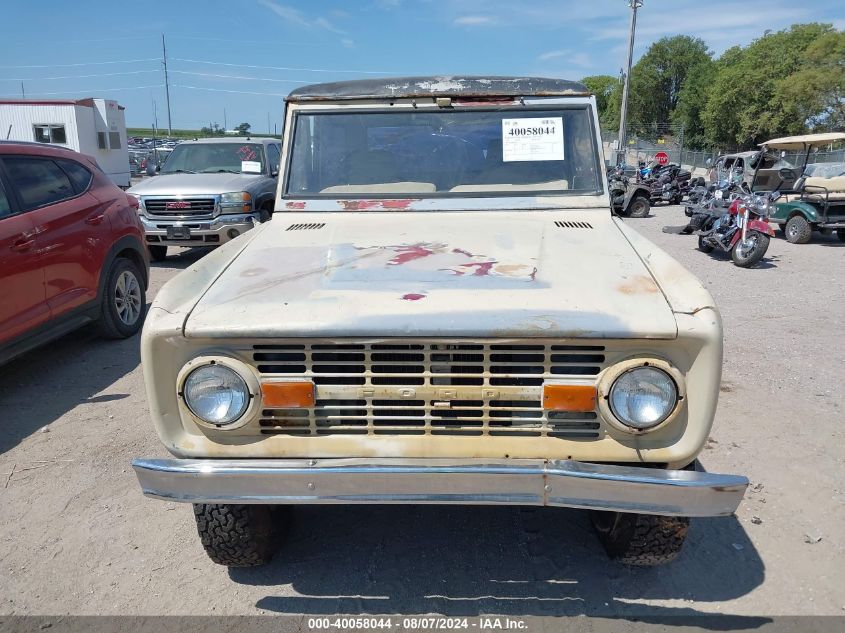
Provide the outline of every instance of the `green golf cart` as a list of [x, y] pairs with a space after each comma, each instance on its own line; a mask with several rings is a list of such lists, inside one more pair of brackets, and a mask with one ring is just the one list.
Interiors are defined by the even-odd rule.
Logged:
[[[762, 144], [761, 159], [757, 161], [752, 187], [754, 191], [770, 190], [776, 187], [784, 194], [777, 203], [769, 221], [778, 224], [789, 243], [802, 244], [810, 241], [813, 231], [824, 233], [835, 231], [840, 240], [845, 241], [845, 173], [833, 176], [829, 171], [823, 175], [817, 175], [807, 166], [813, 149], [842, 143], [845, 139], [845, 133], [823, 133], [774, 139]], [[803, 163], [800, 170], [785, 166], [779, 159], [780, 152], [799, 151], [803, 154]]]

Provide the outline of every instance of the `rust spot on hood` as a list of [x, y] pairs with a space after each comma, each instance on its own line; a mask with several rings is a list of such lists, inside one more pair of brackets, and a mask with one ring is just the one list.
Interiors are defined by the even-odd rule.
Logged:
[[649, 276], [640, 275], [628, 279], [617, 287], [618, 291], [627, 295], [650, 294], [657, 293], [658, 289], [654, 281]]
[[376, 200], [338, 200], [337, 203], [346, 211], [392, 210], [406, 210], [410, 205], [419, 199], [378, 199]]

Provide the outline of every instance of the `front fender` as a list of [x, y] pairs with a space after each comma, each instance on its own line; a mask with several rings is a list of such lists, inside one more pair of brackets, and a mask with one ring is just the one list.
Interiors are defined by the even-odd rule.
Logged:
[[761, 233], [766, 234], [770, 236], [774, 236], [775, 232], [769, 223], [761, 220], [750, 220], [748, 224], [748, 231], [757, 231]]
[[774, 211], [770, 217], [771, 220], [780, 223], [785, 223], [789, 218], [797, 213], [803, 215], [809, 222], [813, 223], [819, 221], [819, 212], [814, 206], [802, 200], [797, 199], [789, 201], [776, 203]]
[[627, 210], [630, 203], [633, 198], [637, 195], [641, 195], [644, 197], [649, 198], [651, 197], [651, 193], [649, 189], [645, 187], [639, 186], [629, 186], [626, 192], [623, 204], [623, 209]]

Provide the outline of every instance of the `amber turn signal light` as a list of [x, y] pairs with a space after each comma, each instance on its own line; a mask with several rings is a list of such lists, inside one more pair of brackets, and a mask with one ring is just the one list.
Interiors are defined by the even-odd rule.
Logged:
[[286, 382], [265, 382], [261, 384], [261, 388], [263, 400], [263, 406], [267, 408], [309, 408], [315, 406], [315, 386], [313, 382], [299, 381], [290, 381]]
[[578, 412], [590, 412], [596, 410], [597, 388], [593, 385], [580, 385], [548, 384], [543, 387], [543, 409], [548, 410]]

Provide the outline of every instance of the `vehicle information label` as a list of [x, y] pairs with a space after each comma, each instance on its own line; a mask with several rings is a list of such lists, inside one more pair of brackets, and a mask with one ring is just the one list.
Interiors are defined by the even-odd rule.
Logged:
[[247, 173], [261, 173], [261, 162], [257, 161], [251, 161], [243, 160], [241, 163], [241, 171]]
[[502, 138], [503, 162], [564, 160], [564, 143], [562, 117], [536, 118], [502, 119]]

